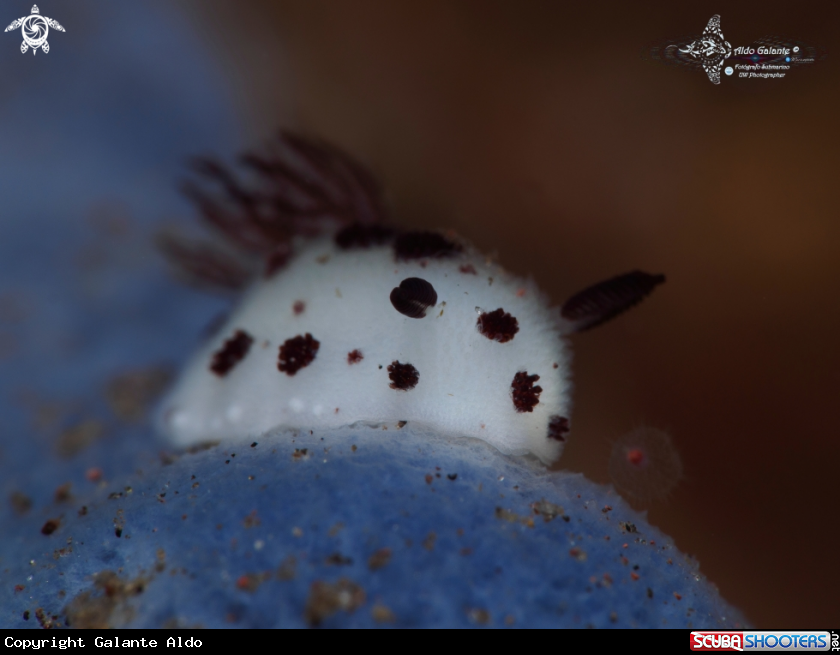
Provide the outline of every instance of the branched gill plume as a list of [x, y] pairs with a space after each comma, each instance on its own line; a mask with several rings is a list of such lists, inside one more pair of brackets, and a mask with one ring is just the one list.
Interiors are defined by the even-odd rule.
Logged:
[[261, 264], [263, 274], [269, 277], [285, 266], [292, 253], [292, 240], [296, 235], [315, 236], [328, 227], [340, 227], [356, 224], [367, 226], [381, 223], [386, 219], [378, 184], [370, 173], [349, 155], [327, 144], [283, 131], [264, 153], [245, 153], [240, 162], [256, 179], [255, 184], [247, 186], [227, 167], [211, 158], [195, 158], [191, 167], [199, 180], [189, 180], [182, 185], [183, 193], [196, 204], [203, 222], [217, 235], [215, 240], [197, 241], [170, 231], [163, 231], [157, 235], [158, 247], [184, 280], [198, 286], [225, 291], [242, 289]]

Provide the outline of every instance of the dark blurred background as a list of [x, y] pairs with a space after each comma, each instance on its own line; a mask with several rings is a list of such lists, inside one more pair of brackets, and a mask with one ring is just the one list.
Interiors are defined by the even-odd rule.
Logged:
[[[285, 125], [334, 141], [370, 166], [385, 186], [393, 218], [404, 225], [454, 228], [516, 273], [532, 275], [557, 303], [593, 282], [636, 268], [668, 274], [668, 283], [629, 315], [575, 339], [573, 436], [559, 465], [605, 483], [612, 440], [644, 423], [670, 432], [684, 462], [685, 477], [668, 500], [649, 506], [649, 518], [699, 560], [703, 572], [760, 628], [828, 628], [840, 617], [832, 582], [840, 576], [834, 509], [840, 497], [833, 474], [840, 450], [836, 421], [840, 380], [840, 304], [840, 227], [838, 223], [838, 77], [834, 58], [840, 15], [838, 3], [588, 3], [584, 5], [533, 0], [272, 1], [184, 0], [153, 4], [161, 25], [196, 40], [192, 55], [205, 63], [216, 96], [184, 106], [179, 124], [193, 131], [188, 146], [227, 157], [259, 144]], [[722, 14], [722, 32], [734, 48], [775, 32], [827, 47], [829, 59], [772, 81], [726, 78], [715, 87], [705, 75], [642, 60], [644, 46], [703, 29], [713, 13]], [[179, 58], [151, 41], [135, 57], [149, 56], [151, 83]], [[67, 26], [48, 58], [68, 57], [80, 47], [57, 9], [41, 7]], [[6, 35], [2, 66], [18, 65], [17, 39]], [[178, 149], [154, 175], [170, 175], [182, 162]], [[154, 114], [137, 114], [132, 125], [153, 132]], [[191, 214], [185, 205], [171, 205], [185, 221]], [[57, 102], [51, 119], [62, 121]]]

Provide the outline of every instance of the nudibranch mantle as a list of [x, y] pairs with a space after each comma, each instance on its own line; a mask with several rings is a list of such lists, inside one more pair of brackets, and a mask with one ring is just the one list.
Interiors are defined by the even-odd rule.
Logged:
[[[572, 331], [557, 307], [552, 309], [534, 282], [511, 275], [466, 244], [454, 241], [457, 247], [440, 257], [399, 259], [392, 244], [360, 248], [341, 248], [333, 235], [297, 240], [291, 260], [283, 270], [254, 282], [237, 309], [199, 351], [161, 407], [158, 423], [173, 444], [183, 447], [214, 440], [248, 440], [278, 427], [309, 429], [369, 423], [395, 430], [407, 423], [448, 436], [481, 438], [506, 454], [533, 454], [546, 464], [560, 457], [568, 429], [570, 404], [569, 351], [562, 334]], [[434, 305], [426, 307], [409, 296], [431, 285]]]
[[[226, 244], [192, 243], [172, 235], [159, 235], [162, 251], [188, 280], [215, 288], [246, 289], [243, 303], [189, 364], [157, 414], [160, 429], [174, 445], [184, 447], [212, 441], [247, 440], [277, 429], [309, 429], [364, 425], [411, 430], [448, 436], [480, 438], [505, 454], [532, 454], [548, 465], [561, 454], [569, 429], [569, 351], [562, 337], [598, 326], [637, 304], [666, 278], [636, 270], [588, 287], [553, 310], [532, 281], [513, 276], [449, 233], [403, 230], [388, 225], [375, 179], [355, 159], [325, 144], [285, 132], [265, 155], [247, 153], [241, 160], [263, 183], [250, 190], [223, 166], [208, 158], [195, 161], [195, 172], [223, 189], [221, 199], [188, 182], [183, 189], [197, 204], [204, 220]], [[256, 280], [254, 266], [262, 263], [264, 276]]]

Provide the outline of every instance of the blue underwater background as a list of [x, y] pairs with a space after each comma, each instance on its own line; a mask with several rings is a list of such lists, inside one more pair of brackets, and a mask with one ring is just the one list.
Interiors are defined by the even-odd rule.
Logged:
[[591, 483], [578, 474], [552, 473], [500, 455], [481, 444], [413, 432], [412, 426], [264, 436], [254, 445], [220, 446], [189, 453], [174, 453], [155, 437], [148, 417], [154, 401], [228, 301], [175, 285], [152, 245], [152, 234], [165, 220], [193, 215], [175, 188], [186, 158], [198, 152], [235, 153], [244, 145], [218, 75], [180, 15], [157, 4], [78, 2], [40, 8], [65, 26], [66, 34], [50, 32], [50, 54], [19, 54], [19, 34], [3, 34], [0, 199], [0, 561], [0, 627], [99, 626], [321, 626], [716, 627], [744, 625], [743, 617], [723, 601], [692, 561], [609, 488]]

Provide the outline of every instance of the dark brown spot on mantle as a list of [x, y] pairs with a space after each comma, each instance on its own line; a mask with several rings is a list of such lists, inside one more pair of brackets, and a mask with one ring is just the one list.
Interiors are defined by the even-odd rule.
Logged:
[[415, 367], [408, 363], [402, 364], [398, 361], [395, 361], [387, 367], [391, 382], [390, 387], [392, 389], [405, 391], [415, 388], [419, 381], [419, 373]]
[[519, 330], [518, 322], [516, 318], [499, 307], [498, 309], [491, 312], [482, 313], [477, 320], [477, 326], [480, 333], [489, 339], [501, 343], [505, 343], [511, 341]]
[[247, 354], [253, 342], [253, 338], [246, 332], [242, 330], [237, 330], [232, 337], [225, 342], [221, 349], [214, 354], [210, 367], [210, 370], [217, 375], [223, 377], [233, 369]]
[[314, 339], [310, 333], [303, 336], [299, 335], [285, 341], [279, 348], [278, 366], [278, 370], [286, 373], [290, 376], [294, 375], [301, 369], [309, 365], [315, 358], [321, 343]]
[[539, 375], [528, 375], [526, 371], [519, 371], [514, 377], [511, 386], [512, 397], [514, 406], [518, 413], [532, 412], [534, 407], [539, 403], [539, 396], [542, 392], [542, 388], [538, 386], [534, 386], [534, 382], [540, 380]]
[[557, 415], [550, 417], [548, 428], [547, 438], [561, 442], [565, 442], [565, 435], [569, 433], [570, 429], [568, 418]]

